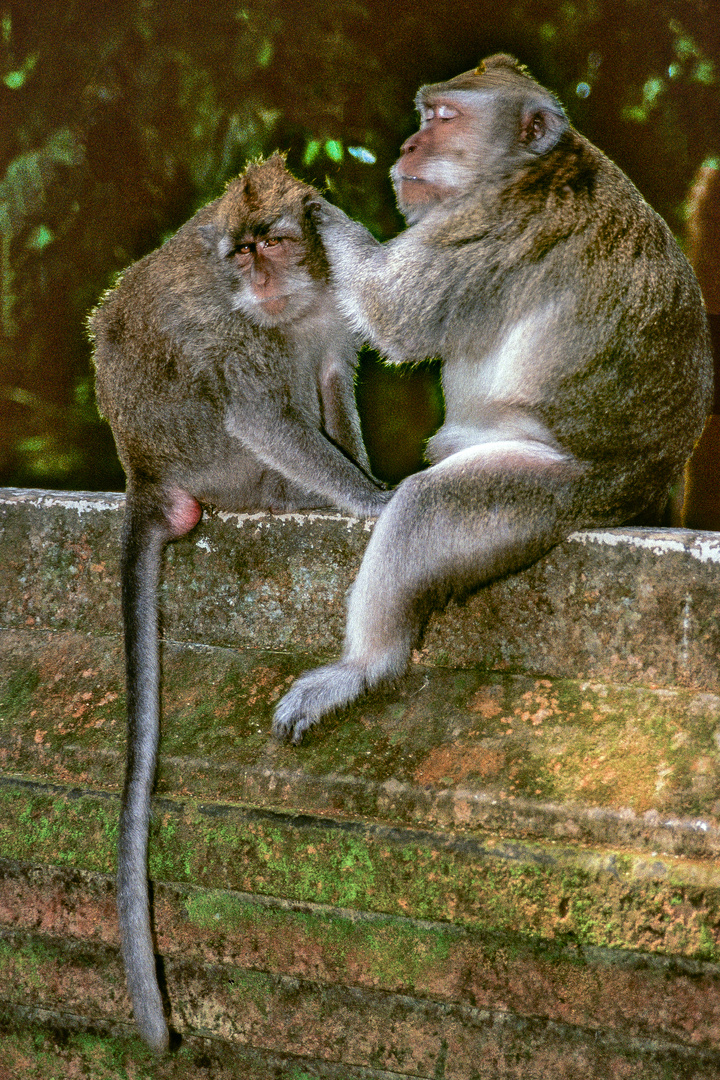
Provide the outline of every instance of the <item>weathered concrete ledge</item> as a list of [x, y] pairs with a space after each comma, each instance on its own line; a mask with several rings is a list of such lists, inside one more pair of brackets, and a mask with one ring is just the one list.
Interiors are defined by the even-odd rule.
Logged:
[[[496, 584], [432, 620], [419, 659], [428, 663], [528, 671], [582, 678], [720, 691], [720, 534], [627, 528], [575, 534], [529, 570]], [[197, 531], [169, 548], [163, 593], [165, 634], [173, 639], [239, 647], [337, 652], [342, 636], [345, 593], [353, 580], [372, 525], [337, 513], [205, 515]], [[123, 497], [115, 494], [37, 492], [0, 489], [0, 559], [5, 570], [0, 586], [0, 620], [8, 629], [33, 626], [98, 634], [117, 633], [119, 620], [117, 562], [119, 521]]]
[[[151, 856], [158, 951], [162, 954], [174, 1022], [188, 1052], [208, 1039], [220, 1077], [225, 1046], [246, 1056], [246, 1077], [511, 1077], [519, 1054], [527, 1061], [524, 1078], [718, 1076], [720, 1061], [720, 535], [625, 528], [575, 535], [531, 569], [435, 616], [408, 679], [311, 732], [299, 749], [278, 745], [268, 735], [272, 706], [298, 671], [339, 651], [345, 598], [372, 526], [338, 514], [206, 516], [193, 534], [168, 550], [163, 586], [163, 733]], [[124, 698], [118, 594], [118, 544], [122, 496], [4, 490], [0, 495], [0, 964], [0, 1022], [120, 1033], [132, 1030], [117, 954], [111, 878], [124, 745]]]

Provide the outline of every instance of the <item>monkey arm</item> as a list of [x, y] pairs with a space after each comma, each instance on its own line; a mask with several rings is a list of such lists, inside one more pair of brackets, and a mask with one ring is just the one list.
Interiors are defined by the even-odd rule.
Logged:
[[344, 358], [331, 355], [326, 357], [320, 371], [318, 390], [322, 407], [323, 428], [330, 439], [335, 443], [367, 473], [371, 472], [370, 465], [361, 431], [360, 421], [355, 400], [353, 370], [354, 364]]
[[343, 509], [362, 517], [378, 515], [391, 496], [356, 464], [336, 445], [308, 420], [293, 403], [264, 400], [261, 411], [255, 403], [233, 401], [226, 409], [224, 426], [230, 436], [237, 439], [264, 464], [305, 489], [328, 499]]
[[427, 296], [433, 296], [432, 306], [442, 308], [447, 284], [432, 248], [421, 246], [413, 228], [384, 244], [379, 243], [364, 226], [348, 217], [341, 209], [317, 197], [310, 204], [331, 268], [332, 279], [339, 306], [355, 329], [392, 363], [419, 361], [441, 353], [442, 322], [427, 319]]

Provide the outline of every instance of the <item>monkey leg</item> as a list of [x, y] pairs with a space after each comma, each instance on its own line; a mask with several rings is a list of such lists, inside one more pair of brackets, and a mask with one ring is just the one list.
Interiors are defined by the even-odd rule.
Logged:
[[350, 703], [366, 691], [401, 676], [431, 611], [444, 605], [451, 596], [457, 597], [536, 561], [572, 529], [579, 482], [584, 470], [574, 459], [540, 443], [514, 440], [472, 447], [459, 452], [426, 471], [411, 476], [401, 484], [374, 529], [349, 598], [344, 651], [339, 662], [302, 675], [276, 707], [273, 733], [299, 742], [307, 728], [329, 713]]

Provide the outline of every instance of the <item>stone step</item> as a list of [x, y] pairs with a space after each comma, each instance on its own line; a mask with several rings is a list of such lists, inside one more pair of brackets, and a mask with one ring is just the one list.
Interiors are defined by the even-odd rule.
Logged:
[[[629, 1076], [637, 1079], [720, 1076], [720, 681], [716, 646], [720, 625], [720, 536], [628, 529], [576, 535], [532, 569], [435, 618], [406, 680], [319, 726], [295, 749], [268, 737], [272, 706], [298, 672], [338, 651], [345, 593], [358, 564], [370, 527], [338, 514], [205, 518], [196, 532], [169, 550], [163, 587], [163, 731], [151, 840], [155, 932], [180, 1050], [142, 1076], [182, 1076], [181, 1062], [208, 1062], [211, 1076], [276, 1077], [442, 1077], [448, 1080]], [[19, 1055], [33, 1053], [25, 1029], [69, 1039], [79, 1061], [93, 1037], [145, 1069], [145, 1052], [134, 1038], [117, 946], [112, 875], [124, 751], [124, 697], [116, 554], [121, 501], [118, 497], [6, 492], [0, 507], [0, 803], [0, 1020]]]
[[[582, 948], [569, 938], [551, 946], [509, 934], [221, 890], [209, 891], [192, 886], [160, 885], [154, 896], [165, 987], [172, 1003], [172, 1022], [190, 1048], [205, 1039], [222, 1060], [222, 1044], [250, 1057], [256, 1071], [242, 1075], [273, 1076], [268, 1064], [276, 1055], [295, 1065], [314, 1070], [301, 1075], [384, 1077], [503, 1077], [519, 1074], [507, 1067], [514, 1057], [525, 1061], [522, 1077], [575, 1076], [717, 1076], [720, 1054], [707, 1048], [717, 1042], [720, 995], [716, 965], [657, 956], [650, 959], [631, 950]], [[114, 929], [112, 879], [104, 874], [0, 862], [0, 912], [14, 927], [0, 932], [4, 998], [0, 1016], [18, 1022], [39, 1016], [67, 1030], [82, 1015], [94, 1028], [127, 1040], [132, 1028]]]
[[[333, 814], [418, 828], [491, 831], [512, 840], [628, 847], [641, 854], [715, 860], [720, 852], [720, 696], [691, 689], [663, 690], [417, 665], [396, 689], [375, 695], [309, 733], [299, 748], [277, 743], [269, 734], [272, 704], [307, 660], [264, 650], [240, 650], [166, 642], [163, 651], [163, 731], [156, 789], [159, 796], [187, 793], [198, 799], [231, 800], [294, 814]], [[125, 712], [120, 638], [96, 638], [67, 631], [7, 630], [0, 634], [0, 751], [4, 777], [19, 776], [30, 782], [120, 792], [124, 762]]]

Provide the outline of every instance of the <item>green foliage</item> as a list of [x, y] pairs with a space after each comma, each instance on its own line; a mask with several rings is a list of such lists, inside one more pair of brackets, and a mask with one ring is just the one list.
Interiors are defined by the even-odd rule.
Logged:
[[[567, 0], [552, 8], [543, 0], [520, 0], [503, 8], [486, 0], [421, 0], [392, 14], [380, 0], [341, 0], [337, 3], [216, 0], [133, 0], [99, 6], [92, 0], [44, 5], [41, 12], [9, 0], [0, 9], [0, 99], [0, 482], [92, 487], [123, 486], [110, 434], [92, 406], [90, 352], [83, 330], [84, 316], [117, 271], [156, 246], [201, 204], [218, 194], [249, 157], [281, 148], [295, 172], [317, 185], [382, 238], [401, 227], [386, 173], [413, 124], [412, 100], [418, 85], [474, 66], [480, 57], [498, 49], [513, 52], [563, 98], [575, 123], [626, 169], [655, 207], [681, 230], [683, 201], [699, 163], [719, 152], [720, 130], [717, 59], [720, 43], [717, 27], [685, 0], [621, 0], [610, 6], [595, 0]], [[403, 424], [392, 375], [376, 383], [372, 423], [367, 436], [379, 472], [394, 479], [420, 464], [419, 449], [403, 451], [403, 465], [385, 456], [386, 431]], [[432, 389], [419, 379], [420, 410], [437, 416]], [[376, 365], [368, 360], [365, 396], [372, 399]]]

